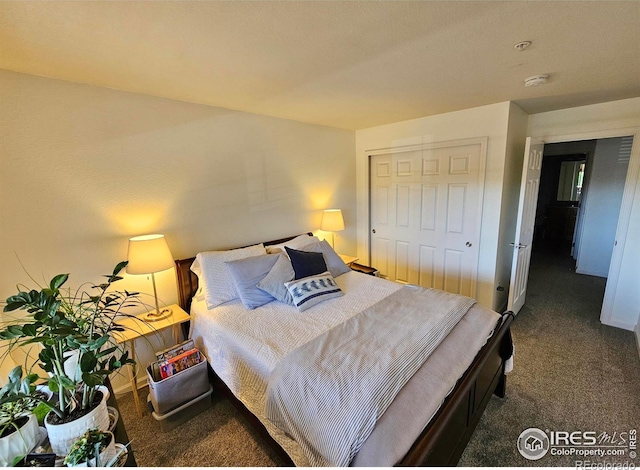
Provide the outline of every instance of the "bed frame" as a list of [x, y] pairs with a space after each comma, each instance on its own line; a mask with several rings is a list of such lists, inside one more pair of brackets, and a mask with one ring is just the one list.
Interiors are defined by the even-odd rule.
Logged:
[[[459, 460], [493, 393], [503, 399], [506, 392], [505, 360], [509, 355], [511, 348], [511, 338], [509, 327], [514, 316], [512, 312], [507, 312], [502, 315], [501, 322], [485, 346], [481, 349], [471, 365], [460, 379], [441, 407], [404, 457], [396, 466], [455, 466]], [[190, 311], [191, 299], [198, 288], [198, 279], [189, 269], [195, 258], [176, 260], [179, 297], [180, 306], [186, 311]], [[262, 424], [233, 394], [211, 369], [211, 376], [214, 382], [287, 463], [294, 464], [286, 453], [268, 433]], [[295, 237], [289, 237], [264, 243], [265, 246], [282, 243]]]

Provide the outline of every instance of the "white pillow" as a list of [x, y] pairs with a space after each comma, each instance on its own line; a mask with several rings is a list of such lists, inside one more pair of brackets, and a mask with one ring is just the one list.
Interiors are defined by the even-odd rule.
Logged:
[[198, 253], [190, 269], [199, 277], [199, 289], [197, 295], [203, 293], [206, 301], [207, 308], [211, 309], [226, 302], [236, 299], [240, 296], [237, 291], [230, 272], [225, 263], [228, 261], [233, 261], [255, 256], [265, 255], [266, 251], [263, 244], [257, 244], [249, 247], [231, 250], [221, 251], [214, 251]]
[[311, 236], [307, 234], [303, 234], [292, 239], [286, 242], [281, 243], [276, 245], [270, 245], [266, 247], [267, 252], [270, 254], [285, 252], [284, 247], [286, 246], [293, 249], [299, 249], [306, 245], [316, 242], [321, 241], [315, 236]]

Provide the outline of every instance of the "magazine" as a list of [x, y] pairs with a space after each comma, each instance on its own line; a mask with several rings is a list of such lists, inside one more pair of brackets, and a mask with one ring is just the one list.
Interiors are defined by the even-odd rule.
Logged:
[[202, 362], [202, 357], [200, 351], [194, 348], [176, 356], [170, 358], [158, 363], [159, 367], [160, 375], [162, 379], [169, 377]]
[[156, 358], [158, 362], [164, 361], [177, 356], [186, 352], [194, 349], [195, 347], [193, 339], [189, 339], [181, 343], [156, 353]]

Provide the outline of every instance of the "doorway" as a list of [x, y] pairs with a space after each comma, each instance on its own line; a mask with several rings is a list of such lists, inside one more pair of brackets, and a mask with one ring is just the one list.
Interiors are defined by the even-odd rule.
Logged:
[[586, 191], [586, 175], [591, 166], [597, 140], [586, 141], [554, 143], [544, 145], [541, 177], [536, 209], [535, 225], [532, 255], [546, 253], [576, 259], [575, 238], [579, 213]]
[[633, 136], [589, 140], [548, 144], [544, 146], [542, 170], [537, 206], [532, 258], [532, 262], [559, 263], [581, 274], [607, 278], [609, 272], [624, 189], [630, 159]]

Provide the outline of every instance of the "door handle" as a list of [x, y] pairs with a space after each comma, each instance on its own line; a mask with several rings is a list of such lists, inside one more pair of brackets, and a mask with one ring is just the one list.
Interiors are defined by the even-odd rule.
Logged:
[[509, 243], [510, 246], [520, 249], [525, 248], [529, 245], [517, 244], [517, 245], [514, 243]]

